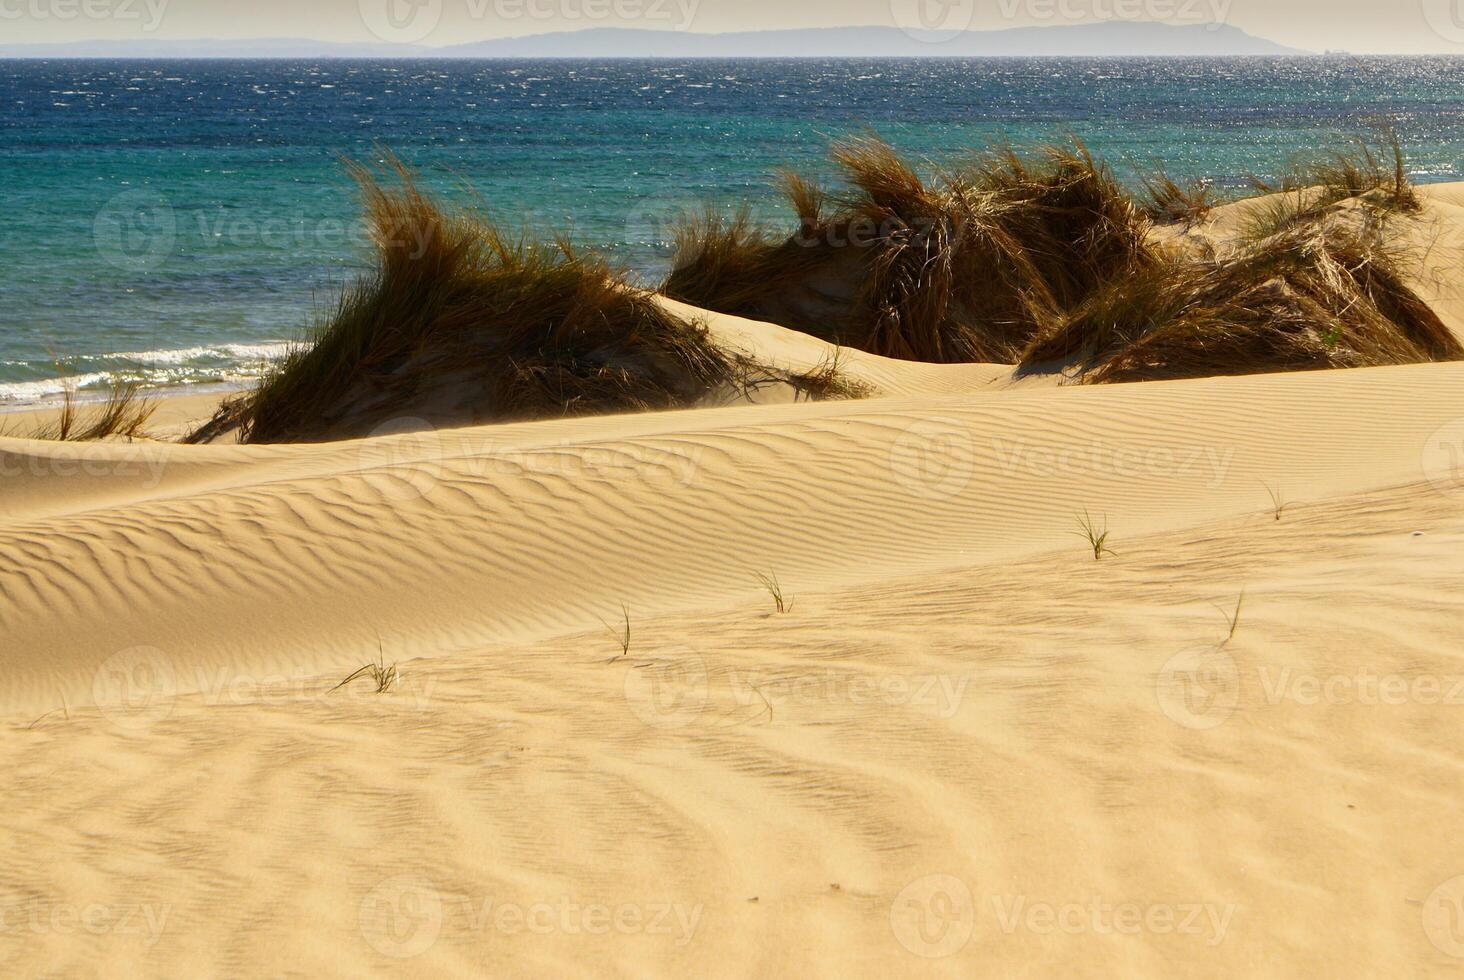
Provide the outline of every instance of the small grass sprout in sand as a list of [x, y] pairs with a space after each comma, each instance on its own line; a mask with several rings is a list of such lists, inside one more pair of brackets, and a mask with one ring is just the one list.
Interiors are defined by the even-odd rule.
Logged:
[[1272, 506], [1272, 510], [1275, 521], [1279, 522], [1285, 509], [1290, 506], [1290, 502], [1285, 499], [1279, 490], [1269, 484], [1264, 484], [1265, 488], [1270, 498]]
[[611, 663], [628, 655], [632, 640], [632, 631], [630, 615], [627, 604], [622, 603], [623, 626], [619, 629], [611, 626], [607, 623], [602, 622], [606, 629], [621, 651], [617, 656], [611, 658]]
[[777, 613], [784, 613], [792, 609], [792, 598], [786, 595], [775, 573], [756, 573], [757, 580], [769, 594], [773, 600]]
[[1213, 211], [1216, 202], [1211, 195], [1210, 183], [1202, 180], [1195, 180], [1183, 185], [1173, 180], [1161, 166], [1151, 174], [1142, 178], [1145, 199], [1143, 207], [1144, 213], [1157, 224], [1178, 224], [1187, 229], [1203, 221]]
[[1239, 625], [1242, 606], [1245, 598], [1245, 590], [1242, 589], [1237, 599], [1233, 610], [1228, 610], [1217, 603], [1212, 605], [1225, 617], [1228, 629], [1226, 637], [1222, 644], [1223, 645], [1233, 639]]
[[1100, 560], [1106, 554], [1117, 558], [1117, 553], [1106, 546], [1110, 534], [1105, 517], [1100, 528], [1086, 510], [1077, 518], [1081, 529], [1076, 532], [1086, 540], [1091, 548], [1094, 560]]
[[389, 691], [399, 679], [397, 664], [386, 665], [381, 642], [378, 636], [378, 659], [368, 663], [352, 673], [331, 689], [331, 693], [344, 687], [363, 676], [369, 677], [375, 686], [374, 693], [380, 694]]

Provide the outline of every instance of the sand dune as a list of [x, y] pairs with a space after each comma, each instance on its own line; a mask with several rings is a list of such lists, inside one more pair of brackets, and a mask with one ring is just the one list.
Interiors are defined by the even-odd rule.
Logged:
[[[1118, 556], [1095, 564], [1070, 543], [1041, 555], [898, 579], [870, 564], [871, 584], [831, 593], [797, 577], [793, 611], [780, 616], [747, 589], [707, 609], [638, 619], [629, 658], [599, 628], [534, 643], [507, 639], [409, 662], [395, 692], [325, 691], [352, 661], [319, 678], [213, 670], [202, 693], [132, 688], [133, 700], [15, 724], [1, 743], [8, 786], [0, 958], [15, 973], [164, 972], [495, 974], [512, 971], [765, 974], [770, 971], [995, 974], [1031, 972], [1037, 963], [1080, 975], [1271, 972], [1418, 974], [1456, 962], [1447, 917], [1464, 865], [1454, 829], [1463, 769], [1456, 743], [1461, 525], [1457, 498], [1421, 487], [1298, 505], [1280, 521], [1252, 512], [1166, 533], [1123, 533]], [[1234, 640], [1220, 610], [1246, 594]]]
[[[67, 444], [0, 438], [1, 766], [7, 798], [0, 863], [0, 965], [8, 975], [670, 974], [1231, 975], [1256, 972], [1416, 975], [1459, 964], [1464, 852], [1454, 833], [1464, 767], [1456, 736], [1464, 679], [1464, 363], [1098, 386], [1013, 378], [1007, 365], [918, 365], [842, 350], [840, 366], [879, 395], [864, 401], [751, 405], [441, 430], [404, 417], [363, 441], [289, 445]], [[837, 353], [815, 338], [735, 317], [704, 315], [716, 340], [773, 366], [808, 371]], [[402, 671], [389, 692], [338, 681], [376, 657]], [[213, 406], [177, 399], [162, 423], [176, 433]], [[1111, 533], [1101, 562], [1078, 533], [1082, 514]], [[1450, 304], [1443, 250], [1430, 259], [1439, 307]], [[1438, 190], [1418, 229], [1457, 206]], [[776, 578], [792, 605], [778, 614], [764, 582]]]
[[365, 660], [379, 637], [391, 657], [403, 659], [588, 628], [628, 605], [641, 617], [753, 597], [759, 572], [775, 573], [796, 588], [832, 588], [939, 568], [1006, 560], [1073, 543], [1080, 511], [1106, 519], [1117, 538], [1267, 508], [1268, 485], [1297, 501], [1419, 481], [1428, 439], [1464, 412], [1464, 366], [1428, 366], [1126, 386], [1017, 390], [992, 394], [718, 409], [404, 434], [323, 446], [215, 447], [9, 443], [2, 461], [10, 477], [0, 546], [19, 559], [0, 571], [4, 628], [13, 650], [3, 704], [30, 710], [83, 699], [97, 669], [119, 650], [139, 645], [161, 648], [178, 669], [325, 670]]

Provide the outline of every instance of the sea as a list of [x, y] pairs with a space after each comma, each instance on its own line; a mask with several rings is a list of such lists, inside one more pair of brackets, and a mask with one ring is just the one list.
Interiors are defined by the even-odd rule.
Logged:
[[560, 233], [602, 252], [647, 283], [666, 271], [676, 219], [707, 208], [751, 208], [760, 221], [789, 220], [772, 182], [780, 168], [827, 175], [827, 143], [850, 134], [877, 134], [923, 165], [937, 168], [1004, 139], [1019, 143], [1079, 136], [1128, 180], [1160, 161], [1173, 176], [1209, 179], [1220, 193], [1241, 193], [1251, 175], [1276, 177], [1296, 159], [1391, 125], [1401, 138], [1419, 182], [1464, 179], [1464, 58], [1254, 58], [1229, 59], [902, 60], [412, 61], [0, 61], [0, 407], [33, 404], [71, 387], [86, 394], [127, 379], [151, 388], [246, 384], [329, 312], [342, 287], [369, 267], [370, 256], [346, 162], [398, 157], [449, 203], [482, 211], [512, 229], [547, 240]]

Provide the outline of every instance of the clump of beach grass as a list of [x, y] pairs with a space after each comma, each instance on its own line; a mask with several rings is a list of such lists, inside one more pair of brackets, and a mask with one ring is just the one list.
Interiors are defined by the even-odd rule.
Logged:
[[667, 295], [709, 309], [776, 322], [830, 341], [889, 357], [936, 362], [1011, 361], [1029, 339], [1099, 283], [1148, 260], [1148, 221], [1110, 173], [1082, 144], [1042, 146], [1025, 154], [1007, 145], [926, 181], [885, 142], [869, 137], [836, 141], [830, 153], [845, 187], [829, 193], [804, 177], [783, 176], [784, 191], [799, 221], [796, 232], [781, 236], [755, 226], [744, 212], [728, 219], [711, 212], [683, 223], [672, 268], [661, 288]]
[[792, 598], [786, 596], [775, 572], [765, 573], [756, 573], [756, 577], [759, 583], [769, 594], [773, 601], [776, 612], [782, 614], [792, 609]]
[[1022, 355], [1022, 363], [1033, 366], [1059, 361], [1073, 365], [1082, 380], [1096, 383], [1413, 363], [1464, 358], [1464, 349], [1449, 329], [1401, 277], [1397, 249], [1376, 228], [1359, 228], [1345, 221], [1323, 218], [1293, 227], [1224, 257], [1198, 260], [1177, 255], [1104, 286], [1051, 333], [1038, 338]]
[[315, 329], [311, 339], [278, 362], [251, 392], [226, 406], [189, 441], [206, 441], [233, 427], [244, 442], [312, 441], [365, 435], [390, 418], [408, 416], [462, 423], [650, 410], [690, 405], [736, 380], [739, 364], [714, 346], [705, 329], [670, 314], [650, 296], [628, 286], [618, 269], [562, 240], [546, 245], [509, 234], [479, 216], [444, 211], [420, 189], [406, 167], [391, 157], [381, 172], [357, 164], [349, 167], [361, 189], [376, 251], [376, 270], [344, 292], [334, 312]]
[[1076, 533], [1085, 539], [1089, 546], [1095, 561], [1103, 559], [1104, 554], [1117, 557], [1117, 553], [1106, 545], [1110, 534], [1105, 517], [1101, 524], [1093, 519], [1086, 509], [1078, 517], [1079, 529]]
[[1178, 224], [1187, 229], [1201, 222], [1212, 213], [1216, 204], [1209, 184], [1201, 180], [1194, 180], [1184, 184], [1178, 183], [1161, 167], [1142, 178], [1145, 199], [1144, 213], [1157, 224]]
[[139, 384], [133, 382], [121, 382], [111, 386], [106, 400], [91, 410], [78, 407], [73, 390], [69, 385], [62, 390], [62, 402], [53, 419], [29, 431], [15, 431], [7, 426], [0, 429], [0, 435], [51, 441], [82, 442], [112, 439], [129, 439], [148, 438], [146, 427], [157, 407], [156, 401], [141, 397]]
[[1417, 214], [1423, 203], [1407, 172], [1405, 155], [1396, 131], [1385, 127], [1373, 136], [1354, 136], [1345, 147], [1299, 160], [1277, 182], [1251, 177], [1253, 189], [1272, 198], [1255, 204], [1249, 216], [1243, 235], [1251, 240], [1261, 240], [1327, 215], [1342, 205], [1359, 205], [1379, 217], [1395, 214]]
[[380, 694], [388, 692], [399, 680], [397, 664], [386, 665], [384, 658], [384, 651], [378, 637], [378, 657], [375, 661], [369, 662], [349, 675], [334, 687], [331, 692], [345, 687], [359, 678], [368, 677], [374, 685], [374, 693]]

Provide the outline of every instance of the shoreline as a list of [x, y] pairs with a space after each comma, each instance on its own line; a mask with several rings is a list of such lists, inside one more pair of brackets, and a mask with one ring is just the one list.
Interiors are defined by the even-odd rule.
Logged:
[[[248, 389], [254, 382], [245, 383], [208, 382], [144, 389], [139, 391], [139, 398], [149, 401], [155, 400], [164, 401], [178, 398], [207, 396], [219, 399]], [[35, 401], [21, 402], [0, 401], [0, 416], [56, 411], [65, 404], [66, 398], [63, 394], [45, 396]], [[74, 392], [71, 397], [72, 405], [83, 407], [104, 404], [108, 399], [109, 392], [97, 390]]]

